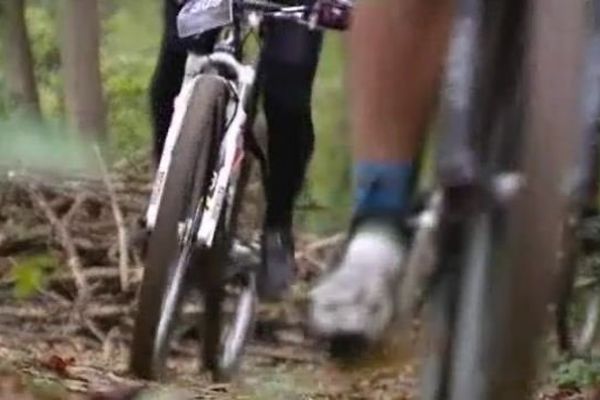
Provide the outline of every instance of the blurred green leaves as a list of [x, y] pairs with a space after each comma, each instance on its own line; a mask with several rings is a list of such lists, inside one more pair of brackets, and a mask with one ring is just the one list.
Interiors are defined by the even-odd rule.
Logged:
[[[119, 159], [149, 147], [151, 136], [148, 91], [158, 52], [162, 29], [161, 12], [162, 0], [101, 0], [102, 18], [101, 69], [107, 106], [111, 156]], [[21, 126], [14, 120], [3, 122], [0, 127], [0, 167], [5, 164], [14, 165], [24, 161], [34, 167], [62, 174], [75, 174], [90, 168], [95, 156], [89, 157], [88, 144], [81, 141], [60, 122], [64, 118], [63, 89], [58, 38], [58, 2], [54, 0], [32, 0], [28, 2], [27, 19], [34, 55], [44, 124], [27, 121]], [[345, 115], [345, 96], [343, 76], [344, 56], [342, 35], [327, 34], [315, 87], [313, 102], [317, 144], [301, 206], [317, 204], [322, 207], [299, 210], [298, 223], [305, 229], [313, 231], [338, 231], [348, 217], [350, 208], [350, 171], [349, 140]], [[0, 120], [5, 120], [10, 111], [2, 100], [3, 84], [2, 69], [0, 66]]]
[[0, 120], [0, 171], [3, 175], [7, 172], [24, 170], [37, 174], [63, 178], [84, 176], [91, 178], [97, 177], [98, 171], [97, 159], [94, 155], [92, 145], [81, 136], [71, 133], [64, 124], [58, 121], [49, 121], [41, 122], [25, 116], [14, 116], [9, 119]]
[[562, 388], [577, 389], [585, 388], [597, 385], [600, 383], [600, 359], [596, 358], [584, 359], [578, 358], [567, 360], [562, 360], [552, 375], [553, 383]]
[[104, 86], [108, 107], [108, 122], [111, 132], [112, 147], [119, 158], [141, 149], [147, 148], [150, 142], [151, 134], [149, 115], [149, 99], [148, 92], [159, 46], [162, 29], [161, 22], [161, 1], [118, 0], [112, 2], [112, 7], [106, 5], [105, 18], [103, 22], [102, 61], [102, 71]]
[[47, 277], [57, 266], [57, 260], [47, 254], [41, 254], [19, 258], [10, 271], [10, 276], [14, 283], [13, 289], [15, 297], [22, 299], [30, 297], [40, 290], [44, 286]]

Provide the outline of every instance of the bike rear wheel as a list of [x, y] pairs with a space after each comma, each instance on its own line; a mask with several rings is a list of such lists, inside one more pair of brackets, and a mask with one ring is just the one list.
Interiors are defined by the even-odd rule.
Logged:
[[210, 76], [195, 77], [194, 86], [186, 107], [180, 132], [173, 150], [171, 163], [166, 174], [164, 188], [155, 225], [149, 237], [145, 259], [145, 268], [139, 296], [130, 359], [130, 369], [136, 376], [146, 379], [159, 379], [163, 377], [169, 349], [171, 335], [176, 319], [177, 313], [185, 294], [191, 287], [187, 284], [192, 260], [195, 260], [192, 240], [184, 231], [197, 220], [202, 209], [202, 199], [209, 183], [214, 155], [224, 129], [228, 90], [226, 83], [221, 78]]

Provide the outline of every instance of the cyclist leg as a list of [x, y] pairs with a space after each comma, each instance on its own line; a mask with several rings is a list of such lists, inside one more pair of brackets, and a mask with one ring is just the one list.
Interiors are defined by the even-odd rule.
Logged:
[[263, 299], [276, 300], [282, 297], [291, 282], [295, 269], [292, 232], [293, 212], [294, 201], [301, 189], [307, 167], [313, 151], [314, 137], [311, 109], [312, 88], [318, 62], [322, 39], [322, 33], [312, 32], [294, 22], [277, 21], [269, 24], [267, 28], [262, 60], [261, 81], [264, 91], [264, 106], [268, 129], [268, 150], [269, 166], [267, 176], [265, 180], [267, 207], [262, 243], [263, 259], [261, 271], [258, 281], [259, 291]]
[[153, 130], [153, 160], [157, 166], [160, 159], [174, 109], [174, 100], [180, 90], [183, 80], [188, 51], [192, 51], [202, 54], [211, 50], [215, 39], [215, 32], [209, 32], [196, 39], [183, 40], [178, 37], [176, 23], [177, 15], [182, 6], [173, 0], [164, 0], [163, 17], [164, 26], [158, 59], [152, 79], [150, 91], [151, 115]]
[[429, 119], [444, 59], [453, 12], [453, 0], [382, 0], [357, 3], [350, 38], [351, 61], [350, 65], [351, 111], [355, 165], [355, 213], [346, 248], [340, 263], [333, 273], [323, 279], [312, 292], [311, 323], [318, 333], [334, 338], [348, 336], [359, 340], [373, 341], [379, 339], [393, 316], [395, 291], [404, 251], [401, 229], [402, 218], [407, 211], [417, 152]]

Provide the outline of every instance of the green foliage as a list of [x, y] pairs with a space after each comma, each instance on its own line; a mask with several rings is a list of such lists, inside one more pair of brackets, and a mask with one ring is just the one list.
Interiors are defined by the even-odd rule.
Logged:
[[18, 298], [27, 298], [33, 295], [43, 287], [47, 276], [56, 268], [57, 262], [54, 258], [47, 254], [36, 255], [24, 257], [18, 260], [16, 264], [11, 268], [10, 275], [14, 282], [14, 295]]
[[8, 113], [8, 105], [6, 93], [6, 83], [4, 75], [3, 76], [2, 72], [0, 68], [0, 119], [5, 118], [7, 117]]
[[122, 157], [142, 148], [148, 148], [151, 135], [149, 117], [148, 89], [156, 60], [161, 30], [159, 1], [120, 0], [113, 2], [104, 15], [102, 50], [102, 72], [108, 108], [108, 123], [110, 127], [113, 146], [118, 156]]
[[63, 95], [63, 87], [62, 76], [60, 72], [61, 65], [60, 60], [60, 54], [56, 18], [56, 4], [52, 3], [47, 4], [43, 3], [28, 5], [26, 15], [28, 29], [35, 62], [35, 72], [38, 84], [41, 105], [44, 115], [52, 117], [60, 117], [64, 114]]
[[[102, 10], [101, 67], [108, 114], [108, 124], [114, 158], [121, 158], [133, 152], [149, 148], [151, 133], [149, 117], [148, 89], [156, 60], [156, 55], [160, 44], [161, 26], [161, 0], [104, 0], [100, 3]], [[347, 128], [345, 116], [345, 97], [343, 77], [343, 67], [344, 59], [341, 35], [327, 34], [314, 92], [314, 110], [316, 137], [315, 151], [305, 191], [302, 196], [298, 221], [304, 229], [320, 231], [338, 230], [347, 218], [350, 205], [350, 164]], [[54, 0], [30, 0], [26, 15], [33, 50], [42, 110], [45, 118], [56, 120], [64, 119], [64, 94], [60, 60], [58, 11], [59, 3]], [[0, 67], [0, 119], [6, 116], [8, 112], [2, 98], [4, 83]]]
[[553, 382], [560, 387], [565, 388], [583, 388], [593, 386], [600, 383], [600, 359], [595, 358], [589, 359], [574, 358], [570, 360], [565, 360], [559, 363], [552, 375]]
[[[155, 54], [159, 45], [160, 17], [157, 0], [147, 1], [120, 0], [103, 2], [103, 31], [101, 45], [101, 66], [108, 113], [108, 122], [113, 146], [118, 158], [148, 145], [150, 136], [147, 91], [155, 60]], [[64, 118], [64, 86], [61, 71], [59, 37], [57, 20], [58, 2], [37, 0], [29, 4], [27, 10], [27, 20], [35, 62], [35, 69], [43, 115], [52, 118]], [[0, 100], [0, 118], [5, 108], [4, 103]], [[3, 79], [0, 71], [0, 93], [2, 93]]]
[[91, 178], [98, 177], [98, 163], [91, 143], [78, 135], [71, 133], [62, 121], [48, 119], [42, 122], [11, 114], [10, 118], [0, 120], [0, 168], [5, 169], [18, 169], [22, 167], [45, 174], [64, 177], [85, 175]]
[[344, 87], [344, 58], [342, 36], [330, 33], [326, 37], [314, 89], [313, 112], [316, 138], [315, 151], [305, 189], [299, 204], [301, 208], [307, 206], [305, 211], [299, 210], [299, 221], [304, 228], [313, 231], [323, 232], [339, 230], [349, 215], [350, 205], [350, 189], [351, 183], [349, 142], [350, 138], [345, 114], [346, 98]]
[[[3, 58], [4, 51], [3, 46], [2, 40], [0, 40], [0, 119], [6, 117], [8, 110], [7, 92], [6, 85], [6, 79], [4, 75]], [[4, 23], [2, 13], [2, 6], [0, 6], [0, 25]]]
[[148, 112], [149, 105], [148, 98], [148, 87], [152, 68], [146, 59], [140, 57], [124, 55], [120, 57], [107, 58], [103, 71], [105, 87], [105, 93], [108, 103], [108, 123], [111, 128], [114, 147], [119, 156], [124, 156], [148, 145], [150, 134], [150, 128]]
[[70, 398], [68, 390], [65, 387], [60, 381], [44, 377], [29, 377], [25, 379], [27, 391], [32, 395], [34, 399], [43, 400], [53, 400], [66, 399]]

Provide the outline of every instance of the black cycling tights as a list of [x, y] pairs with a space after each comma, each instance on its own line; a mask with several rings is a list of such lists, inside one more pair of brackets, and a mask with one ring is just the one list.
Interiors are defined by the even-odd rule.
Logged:
[[[301, 188], [314, 145], [314, 136], [311, 109], [312, 88], [322, 41], [322, 34], [308, 31], [304, 28], [291, 22], [278, 21], [266, 27], [265, 34], [260, 84], [264, 99], [264, 106], [268, 129], [268, 145], [269, 169], [266, 181], [267, 207], [266, 226], [291, 226], [294, 201]], [[165, 0], [165, 28], [160, 53], [151, 88], [151, 101], [154, 132], [154, 156], [156, 162], [160, 157], [173, 111], [173, 100], [178, 93], [183, 80], [187, 51], [191, 50], [200, 54], [209, 52], [214, 44], [215, 34], [211, 32], [198, 39], [181, 41], [177, 36], [175, 27], [177, 8], [173, 0]]]

